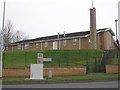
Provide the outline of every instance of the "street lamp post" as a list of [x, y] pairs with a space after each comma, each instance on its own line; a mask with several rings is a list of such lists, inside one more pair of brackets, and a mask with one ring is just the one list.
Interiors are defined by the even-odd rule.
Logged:
[[4, 0], [3, 13], [3, 18], [2, 25], [2, 29], [0, 33], [1, 34], [0, 37], [1, 38], [0, 45], [0, 79], [2, 76], [2, 66], [3, 54], [4, 45], [3, 40], [4, 42], [3, 37], [4, 31], [4, 27], [5, 15], [5, 7], [6, 3], [5, 0]]
[[[118, 48], [119, 50], [119, 42], [117, 38], [117, 21], [119, 20], [115, 20], [116, 26], [116, 42], [118, 46]], [[117, 57], [115, 58], [118, 58], [118, 51], [117, 52]]]
[[117, 21], [119, 20], [115, 20], [116, 28], [116, 42], [117, 40]]

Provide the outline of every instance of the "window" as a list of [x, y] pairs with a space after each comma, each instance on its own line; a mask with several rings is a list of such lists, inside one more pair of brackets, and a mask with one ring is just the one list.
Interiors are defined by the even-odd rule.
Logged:
[[36, 43], [36, 48], [39, 48], [39, 43]]
[[21, 49], [21, 45], [17, 45], [17, 49], [20, 50]]
[[45, 42], [45, 47], [48, 47], [48, 42]]
[[63, 40], [63, 46], [67, 46], [67, 40]]
[[77, 39], [73, 39], [73, 45], [77, 45]]
[[28, 49], [29, 48], [29, 44], [25, 44], [25, 49]]

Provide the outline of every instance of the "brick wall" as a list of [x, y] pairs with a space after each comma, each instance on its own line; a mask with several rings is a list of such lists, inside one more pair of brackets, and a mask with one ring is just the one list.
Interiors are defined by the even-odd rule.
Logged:
[[44, 76], [48, 76], [48, 71], [51, 70], [54, 77], [55, 76], [66, 76], [79, 75], [85, 75], [86, 73], [86, 68], [82, 67], [84, 68], [45, 68], [44, 71]]
[[[59, 41], [60, 40], [56, 40], [56, 41], [58, 45], [57, 46], [58, 50], [60, 48], [62, 50], [73, 50], [77, 49], [75, 50], [82, 49], [90, 49], [90, 43], [87, 41], [89, 41], [89, 37], [85, 37], [87, 38], [79, 38], [81, 39], [77, 38], [74, 38], [74, 39], [78, 40], [77, 41], [76, 45], [73, 45], [73, 38], [72, 39], [63, 39]], [[23, 50], [52, 50], [53, 48], [53, 42], [55, 41], [47, 41], [48, 45], [47, 43], [47, 47], [45, 47], [45, 41], [41, 42], [39, 42], [39, 46], [37, 49], [35, 44], [37, 43], [32, 42], [34, 43], [29, 43], [29, 48], [27, 49], [25, 49], [24, 43], [23, 46]], [[8, 47], [8, 51], [14, 51], [18, 50], [17, 47], [17, 45], [13, 45], [12, 47], [12, 45]], [[63, 45], [63, 41], [66, 40], [67, 40], [67, 45], [65, 46]], [[22, 51], [22, 48], [21, 49]]]
[[91, 49], [90, 45], [91, 43], [89, 41], [90, 37], [85, 37], [87, 38], [81, 38], [81, 49]]
[[106, 65], [106, 73], [119, 73], [120, 71], [120, 69], [117, 68], [120, 68], [120, 65]]
[[[79, 75], [85, 75], [86, 73], [86, 68], [84, 67], [77, 68], [79, 67], [75, 68], [44, 68], [44, 76], [48, 77], [48, 73], [50, 69], [52, 71], [52, 75], [55, 76], [64, 76]], [[30, 69], [28, 68], [24, 69], [3, 69], [3, 74], [2, 72], [3, 76], [4, 77], [29, 77], [30, 75]]]
[[60, 49], [64, 49], [65, 51], [65, 49], [70, 50], [68, 49], [72, 50], [75, 49], [73, 50], [78, 49], [79, 49], [79, 39], [77, 38], [75, 38], [77, 41], [76, 45], [73, 45], [73, 39], [66, 39], [67, 41], [67, 45], [65, 47], [63, 43], [64, 40], [61, 40], [60, 45]]
[[[29, 43], [29, 48], [27, 50], [51, 50], [53, 49], [53, 42], [57, 41], [56, 42], [59, 44], [57, 45], [58, 47], [59, 48], [63, 50], [68, 49], [72, 50], [73, 49], [92, 49], [91, 46], [91, 42], [89, 42], [90, 36], [86, 37], [82, 37], [84, 38], [80, 37], [79, 39], [79, 37], [63, 38], [62, 37], [59, 41], [58, 39], [54, 40], [50, 39], [52, 40], [49, 40], [49, 37], [47, 41], [42, 41], [34, 42], [35, 41], [28, 42], [20, 43], [20, 46], [22, 43], [23, 50], [26, 50], [25, 47], [25, 45], [24, 47], [25, 43]], [[111, 31], [105, 31], [107, 32], [103, 32], [97, 33], [97, 45], [98, 49], [115, 49], [114, 41], [113, 37], [110, 32]], [[16, 44], [8, 46], [8, 50], [7, 48], [8, 51], [13, 51], [18, 50], [17, 47], [18, 44]], [[73, 39], [77, 39], [77, 44], [75, 45], [73, 45]], [[67, 40], [67, 46], [64, 46], [63, 44], [63, 40]], [[47, 48], [46, 46], [45, 48], [45, 42], [49, 43], [48, 44]], [[39, 45], [37, 49], [36, 47], [36, 42], [37, 44], [39, 42]]]
[[25, 68], [27, 69], [3, 69], [2, 72], [2, 76], [5, 77], [15, 77], [13, 76], [18, 77], [24, 77], [24, 76], [28, 77], [30, 75], [30, 71], [29, 68]]

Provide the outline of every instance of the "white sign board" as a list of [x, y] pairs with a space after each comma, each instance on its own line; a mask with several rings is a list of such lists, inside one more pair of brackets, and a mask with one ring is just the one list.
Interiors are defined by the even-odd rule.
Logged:
[[50, 61], [51, 63], [52, 59], [53, 58], [43, 58], [43, 61]]
[[43, 53], [38, 53], [37, 56], [37, 64], [31, 64], [30, 69], [30, 79], [43, 79], [43, 61], [52, 61], [52, 58], [43, 58]]
[[43, 64], [31, 64], [30, 71], [30, 79], [43, 79]]

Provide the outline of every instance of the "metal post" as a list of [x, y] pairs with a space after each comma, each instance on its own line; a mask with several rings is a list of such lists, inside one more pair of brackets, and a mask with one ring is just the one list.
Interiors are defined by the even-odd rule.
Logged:
[[2, 76], [2, 54], [3, 54], [1, 50], [0, 56], [1, 56], [0, 60], [1, 58], [0, 63], [0, 79]]
[[26, 62], [27, 58], [27, 53], [25, 51], [25, 69], [27, 66], [27, 60]]
[[86, 54], [86, 73], [87, 75], [89, 71], [89, 67], [88, 58], [88, 51]]
[[1, 65], [0, 70], [0, 75], [1, 73], [0, 77], [2, 77], [2, 66], [3, 54], [3, 48], [4, 50], [3, 45], [3, 33], [4, 27], [5, 15], [5, 0], [4, 1], [3, 14], [2, 29], [1, 34], [1, 39], [0, 52], [0, 56], [1, 54], [0, 59], [0, 67]]
[[116, 28], [116, 42], [117, 40], [117, 21], [119, 20], [115, 20]]

